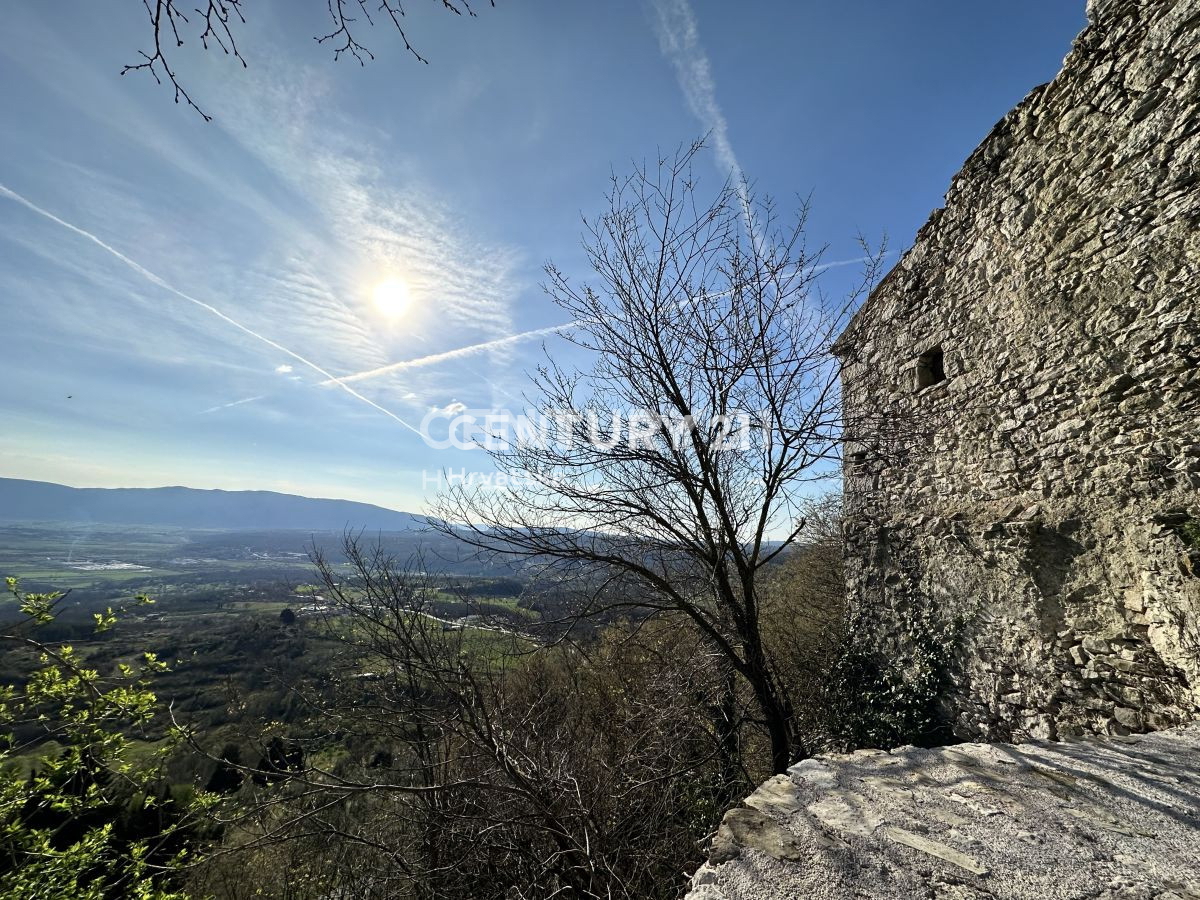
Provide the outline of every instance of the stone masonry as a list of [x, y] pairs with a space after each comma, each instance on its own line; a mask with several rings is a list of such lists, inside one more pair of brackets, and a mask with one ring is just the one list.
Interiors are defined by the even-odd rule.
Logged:
[[1192, 719], [1200, 705], [1200, 0], [1092, 0], [1088, 22], [1054, 81], [1037, 89], [1000, 121], [960, 171], [913, 246], [873, 293], [839, 342], [850, 436], [845, 473], [851, 599], [873, 622], [881, 660], [901, 658], [914, 618], [961, 622], [945, 709], [959, 738], [1012, 740], [1142, 732]]

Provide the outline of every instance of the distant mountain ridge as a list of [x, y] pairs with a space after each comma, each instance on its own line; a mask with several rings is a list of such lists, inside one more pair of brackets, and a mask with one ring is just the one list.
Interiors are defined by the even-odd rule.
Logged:
[[354, 501], [312, 498], [268, 491], [230, 491], [171, 487], [149, 488], [76, 488], [53, 483], [0, 477], [0, 523], [43, 522], [90, 522], [99, 524], [164, 526], [232, 530], [272, 529], [277, 530], [336, 531], [365, 529], [369, 531], [404, 531], [424, 526], [426, 519], [422, 516]]

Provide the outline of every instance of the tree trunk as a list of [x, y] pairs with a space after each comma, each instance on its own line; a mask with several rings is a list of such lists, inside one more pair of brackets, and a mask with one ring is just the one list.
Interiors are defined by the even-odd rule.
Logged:
[[749, 660], [746, 675], [761, 710], [771, 743], [772, 771], [776, 774], [785, 774], [791, 762], [793, 747], [792, 716], [789, 703], [780, 696], [760, 651]]

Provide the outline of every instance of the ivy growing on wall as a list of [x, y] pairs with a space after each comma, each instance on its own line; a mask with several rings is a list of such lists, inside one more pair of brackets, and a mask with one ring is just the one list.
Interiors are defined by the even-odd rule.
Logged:
[[841, 750], [869, 747], [884, 749], [903, 745], [936, 746], [953, 740], [943, 701], [951, 683], [954, 660], [965, 620], [936, 621], [927, 608], [899, 610], [894, 654], [883, 654], [860, 637], [875, 631], [864, 621], [870, 613], [859, 612], [846, 630], [847, 637], [843, 650], [833, 667], [826, 688], [825, 704], [831, 734]]
[[1178, 529], [1178, 534], [1187, 546], [1191, 549], [1196, 550], [1200, 550], [1200, 519], [1191, 518], [1182, 523]]

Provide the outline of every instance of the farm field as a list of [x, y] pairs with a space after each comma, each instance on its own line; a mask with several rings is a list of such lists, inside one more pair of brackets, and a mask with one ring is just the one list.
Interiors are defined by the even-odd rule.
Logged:
[[[152, 652], [170, 668], [155, 679], [155, 693], [179, 720], [205, 734], [208, 742], [236, 741], [238, 733], [264, 720], [290, 722], [301, 713], [296, 691], [299, 684], [319, 684], [339, 669], [339, 644], [330, 628], [341, 627], [317, 584], [309, 552], [315, 544], [333, 560], [340, 535], [311, 535], [300, 532], [230, 532], [120, 526], [38, 524], [0, 526], [0, 576], [18, 578], [23, 591], [65, 591], [57, 621], [41, 629], [39, 637], [51, 644], [71, 644], [96, 671], [113, 671], [121, 663], [135, 664], [144, 652]], [[524, 640], [514, 632], [538, 617], [519, 603], [522, 582], [510, 577], [449, 573], [437, 579], [430, 617], [447, 629], [467, 629], [480, 646]], [[36, 663], [31, 654], [18, 648], [0, 659], [0, 684], [19, 684]], [[115, 629], [95, 635], [91, 615], [111, 606], [120, 612]], [[56, 745], [40, 743], [32, 733], [29, 751], [18, 758], [24, 773]], [[146, 749], [159, 745], [169, 723], [163, 718], [145, 733], [132, 736]], [[413, 535], [379, 535], [396, 557], [417, 543]], [[0, 626], [18, 621], [14, 598], [6, 594], [0, 601]], [[149, 606], [132, 602], [141, 593], [154, 599]]]

